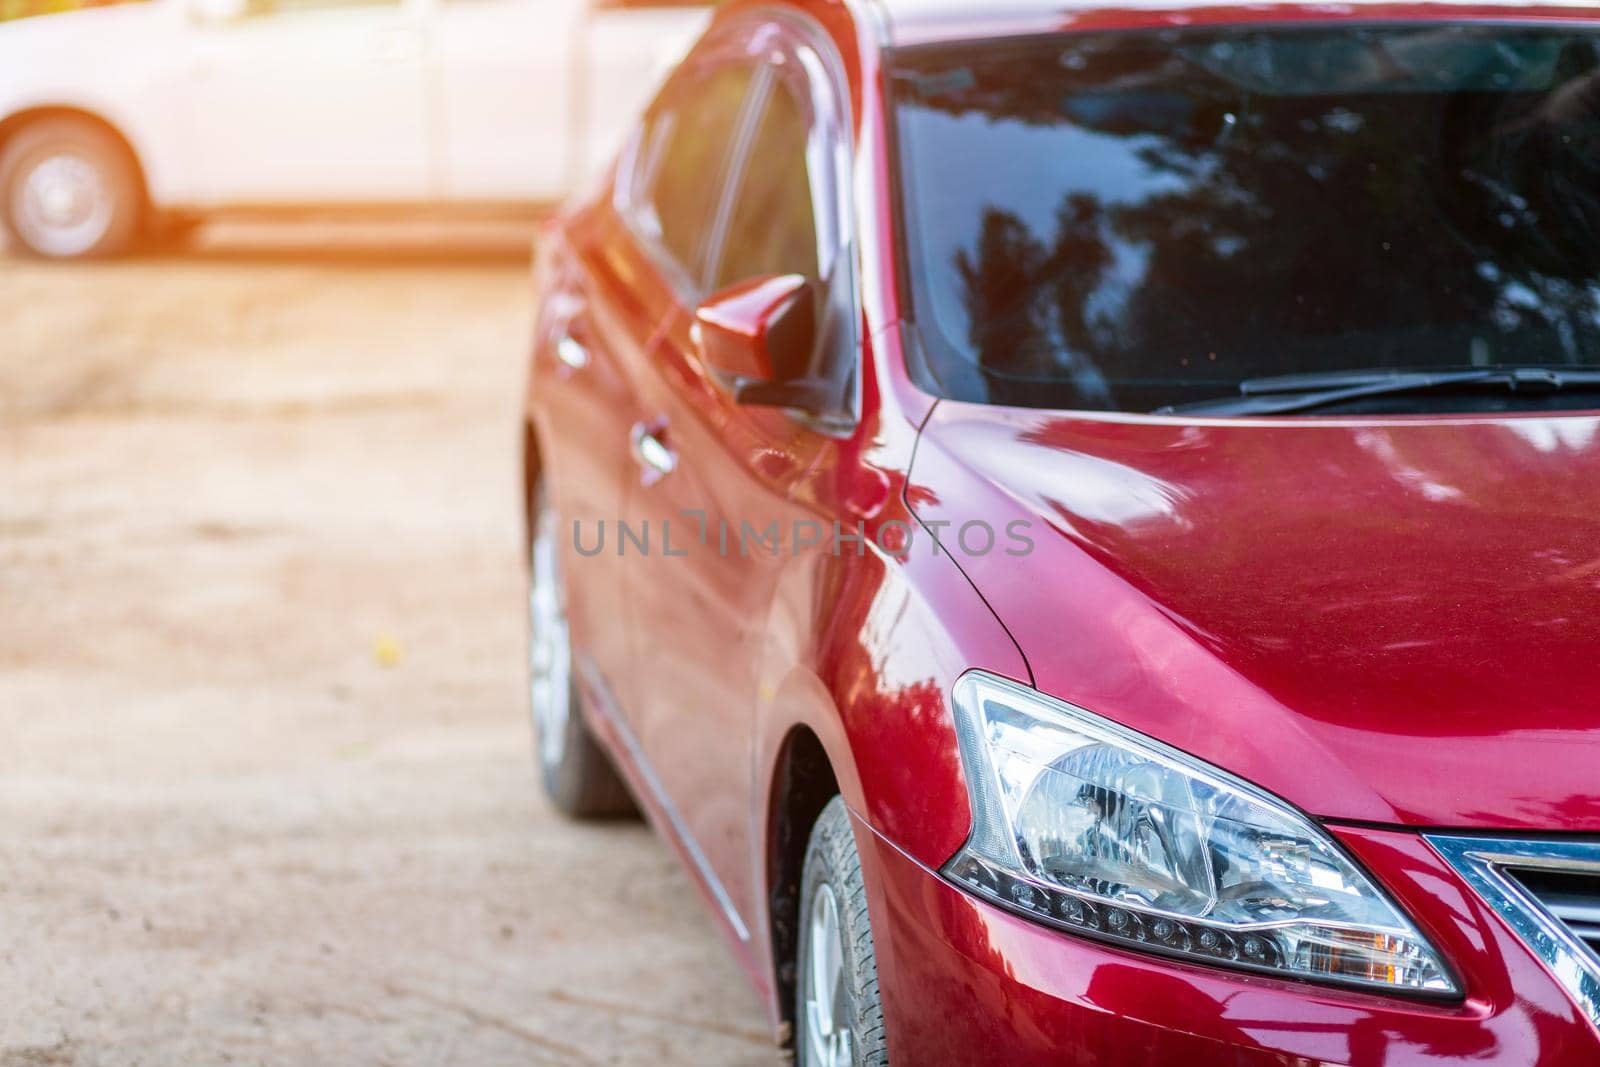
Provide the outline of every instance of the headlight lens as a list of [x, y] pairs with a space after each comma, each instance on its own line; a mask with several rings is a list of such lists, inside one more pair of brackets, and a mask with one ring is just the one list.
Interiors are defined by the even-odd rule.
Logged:
[[1414, 927], [1325, 834], [1297, 811], [1263, 791], [1163, 744], [1021, 685], [974, 671], [958, 681], [954, 695], [960, 749], [972, 805], [973, 827], [968, 844], [945, 866], [945, 876], [985, 897], [1044, 922], [1136, 947], [1282, 975], [1402, 991], [1452, 995], [1459, 989], [1435, 952]]

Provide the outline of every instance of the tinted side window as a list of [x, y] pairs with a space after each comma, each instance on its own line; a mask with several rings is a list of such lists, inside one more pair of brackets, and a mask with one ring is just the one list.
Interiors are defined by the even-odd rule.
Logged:
[[750, 68], [724, 67], [686, 84], [651, 127], [651, 139], [660, 138], [654, 176], [646, 199], [647, 221], [661, 245], [693, 282], [700, 282], [705, 272], [706, 236], [713, 222], [726, 163], [754, 72]]
[[718, 290], [753, 277], [795, 273], [818, 279], [818, 247], [807, 156], [808, 127], [805, 113], [784, 83], [777, 83], [770, 93], [745, 165], [712, 289]]

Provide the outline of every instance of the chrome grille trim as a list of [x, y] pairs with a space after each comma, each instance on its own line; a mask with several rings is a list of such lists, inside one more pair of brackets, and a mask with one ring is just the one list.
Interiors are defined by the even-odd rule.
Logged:
[[1542, 868], [1513, 868], [1511, 874], [1526, 890], [1593, 950], [1600, 952], [1600, 874], [1574, 871], [1554, 871]]
[[1533, 952], [1571, 996], [1592, 1025], [1600, 1030], [1600, 955], [1584, 943], [1576, 931], [1516, 879], [1513, 870], [1562, 872], [1600, 877], [1600, 841], [1537, 840], [1431, 835], [1425, 839]]

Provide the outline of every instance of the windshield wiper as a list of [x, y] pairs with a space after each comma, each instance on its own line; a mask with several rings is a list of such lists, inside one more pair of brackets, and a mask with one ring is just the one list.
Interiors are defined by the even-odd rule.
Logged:
[[1155, 414], [1196, 413], [1223, 415], [1266, 415], [1305, 412], [1367, 398], [1417, 393], [1478, 390], [1485, 388], [1502, 388], [1507, 391], [1543, 394], [1575, 386], [1600, 386], [1600, 369], [1525, 367], [1504, 367], [1433, 371], [1374, 370], [1297, 374], [1248, 379], [1240, 383], [1238, 396], [1165, 406], [1156, 410]]

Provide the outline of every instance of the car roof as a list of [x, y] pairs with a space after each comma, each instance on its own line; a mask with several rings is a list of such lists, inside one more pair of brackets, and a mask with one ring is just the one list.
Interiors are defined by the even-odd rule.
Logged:
[[1426, 21], [1456, 19], [1600, 22], [1600, 9], [1593, 0], [1503, 0], [1497, 3], [1484, 0], [1339, 0], [1331, 2], [1220, 2], [1216, 0], [987, 0], [977, 5], [970, 0], [877, 0], [891, 46], [1080, 29], [1146, 28], [1203, 24], [1337, 20]]

